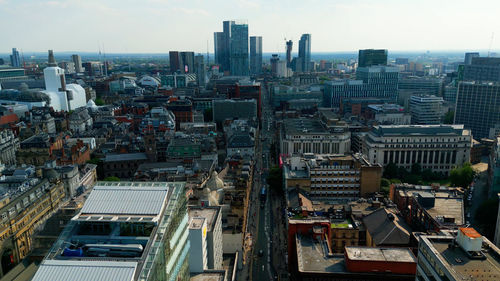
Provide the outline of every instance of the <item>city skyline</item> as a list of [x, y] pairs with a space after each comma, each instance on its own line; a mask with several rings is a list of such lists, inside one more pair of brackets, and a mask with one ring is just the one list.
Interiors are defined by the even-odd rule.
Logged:
[[[263, 36], [263, 53], [285, 52], [285, 39], [298, 43], [301, 34], [310, 33], [315, 38], [311, 48], [311, 53], [326, 52], [342, 52], [368, 48], [380, 48], [399, 51], [434, 50], [489, 50], [500, 50], [500, 41], [491, 35], [500, 33], [500, 23], [496, 19], [495, 11], [500, 10], [500, 3], [486, 0], [477, 2], [472, 7], [467, 1], [441, 1], [437, 4], [427, 0], [416, 3], [388, 0], [383, 3], [362, 0], [356, 1], [338, 1], [331, 3], [321, 1], [293, 2], [284, 7], [279, 1], [237, 1], [230, 7], [222, 1], [205, 2], [201, 1], [172, 1], [152, 0], [141, 2], [142, 6], [133, 1], [80, 1], [76, 0], [60, 1], [25, 1], [21, 3], [9, 0], [0, 0], [0, 25], [16, 22], [16, 29], [6, 30], [0, 49], [0, 53], [7, 53], [14, 47], [27, 52], [36, 52], [50, 49], [76, 52], [102, 50], [108, 53], [166, 53], [170, 50], [191, 50], [200, 53], [213, 52], [213, 32], [220, 30], [220, 21], [245, 18], [248, 22], [250, 36]], [[46, 15], [57, 15], [57, 17], [47, 19]], [[319, 20], [307, 22], [306, 18]], [[92, 21], [84, 20], [93, 17]], [[19, 21], [20, 16], [25, 19]]]

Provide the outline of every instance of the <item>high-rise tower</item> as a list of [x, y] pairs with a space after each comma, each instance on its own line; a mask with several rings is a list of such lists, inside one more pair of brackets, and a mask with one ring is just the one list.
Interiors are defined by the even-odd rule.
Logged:
[[262, 69], [262, 37], [260, 36], [254, 36], [250, 37], [250, 73], [253, 74], [260, 74]]
[[310, 67], [311, 57], [311, 34], [303, 34], [299, 42], [299, 58], [301, 58], [302, 67], [302, 71], [307, 72], [311, 71]]
[[292, 52], [293, 44], [292, 40], [290, 40], [286, 42], [286, 59], [287, 67], [291, 68], [292, 56]]

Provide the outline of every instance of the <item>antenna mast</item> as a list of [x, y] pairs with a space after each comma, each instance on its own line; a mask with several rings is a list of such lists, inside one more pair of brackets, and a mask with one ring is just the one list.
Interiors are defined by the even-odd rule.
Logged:
[[487, 57], [490, 57], [491, 50], [494, 37], [494, 33], [493, 31], [491, 37], [488, 50], [488, 54]]

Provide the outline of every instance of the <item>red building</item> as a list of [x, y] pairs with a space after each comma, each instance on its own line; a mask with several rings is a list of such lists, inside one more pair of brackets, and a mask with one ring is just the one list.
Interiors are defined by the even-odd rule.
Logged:
[[368, 247], [355, 247], [347, 246], [344, 251], [345, 263], [346, 267], [349, 272], [368, 273], [386, 273], [412, 275], [416, 275], [416, 265], [417, 267], [416, 259], [411, 250], [407, 248], [390, 248]]

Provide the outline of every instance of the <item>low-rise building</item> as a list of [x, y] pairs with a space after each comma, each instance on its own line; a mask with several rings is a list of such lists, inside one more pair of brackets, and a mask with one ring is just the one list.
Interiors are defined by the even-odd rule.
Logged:
[[286, 188], [299, 188], [303, 190], [313, 198], [317, 200], [328, 200], [333, 199], [342, 200], [350, 200], [369, 195], [379, 191], [382, 172], [382, 167], [378, 164], [370, 164], [361, 154], [347, 155], [323, 155], [305, 154], [304, 157], [293, 156], [287, 160], [283, 166], [284, 172], [284, 179]]
[[411, 125], [411, 116], [409, 113], [405, 112], [404, 107], [396, 104], [372, 104], [368, 106], [367, 114], [366, 118], [375, 120], [378, 124], [383, 125]]
[[464, 207], [463, 192], [458, 188], [442, 186], [425, 186], [402, 184], [392, 185], [390, 193], [391, 200], [395, 203], [408, 224], [415, 230], [431, 232], [436, 232], [443, 229], [455, 229], [467, 224], [464, 213]]
[[254, 99], [227, 99], [225, 100], [213, 100], [212, 108], [213, 116], [213, 120], [216, 122], [221, 122], [227, 119], [246, 119], [251, 120], [257, 118], [257, 101]]
[[103, 165], [103, 169], [104, 177], [109, 177], [113, 176], [121, 179], [125, 179], [132, 178], [140, 164], [147, 162], [148, 158], [145, 153], [125, 153], [121, 154], [106, 154]]
[[433, 95], [412, 95], [410, 99], [409, 107], [410, 107], [411, 118], [412, 124], [419, 124], [423, 125], [430, 124], [440, 124], [442, 119], [443, 113], [442, 105], [444, 101], [442, 97], [438, 97]]
[[68, 276], [78, 276], [81, 281], [106, 280], [110, 281], [189, 280], [189, 253], [190, 249], [185, 189], [185, 182], [99, 182], [90, 193], [80, 212], [70, 221], [41, 264], [33, 279], [34, 281], [49, 280], [57, 281], [68, 280]]
[[15, 136], [12, 130], [2, 130], [0, 133], [0, 163], [7, 165], [12, 165], [16, 163], [16, 152], [20, 146], [19, 138]]
[[431, 280], [444, 281], [475, 280], [500, 280], [500, 262], [499, 260], [500, 252], [499, 248], [493, 245], [486, 237], [482, 236], [473, 228], [460, 228], [455, 232], [451, 232], [446, 235], [430, 236], [420, 236], [418, 252], [418, 261], [416, 277], [417, 281]]
[[62, 182], [57, 179], [50, 183], [47, 179], [41, 179], [34, 177], [34, 173], [33, 169], [29, 168], [28, 169], [15, 171], [13, 175], [4, 177], [0, 182], [1, 197], [0, 198], [0, 212], [1, 216], [0, 233], [0, 249], [2, 258], [0, 276], [3, 276], [30, 253], [33, 248], [33, 237], [35, 230], [49, 218], [52, 212], [56, 210], [65, 197], [65, 191]]
[[391, 162], [410, 171], [412, 164], [418, 163], [422, 169], [430, 169], [436, 172], [447, 174], [455, 167], [460, 166], [470, 161], [470, 153], [472, 142], [472, 137], [469, 130], [464, 129], [463, 125], [380, 125], [375, 127], [363, 137], [363, 154], [367, 156], [368, 161], [372, 163], [379, 163], [385, 166]]
[[322, 154], [346, 154], [350, 152], [350, 137], [351, 135], [346, 125], [341, 125], [328, 127], [319, 120], [315, 119], [298, 118], [296, 119], [288, 119], [284, 120], [280, 137], [280, 149], [281, 153], [290, 155], [295, 154], [311, 153]]

